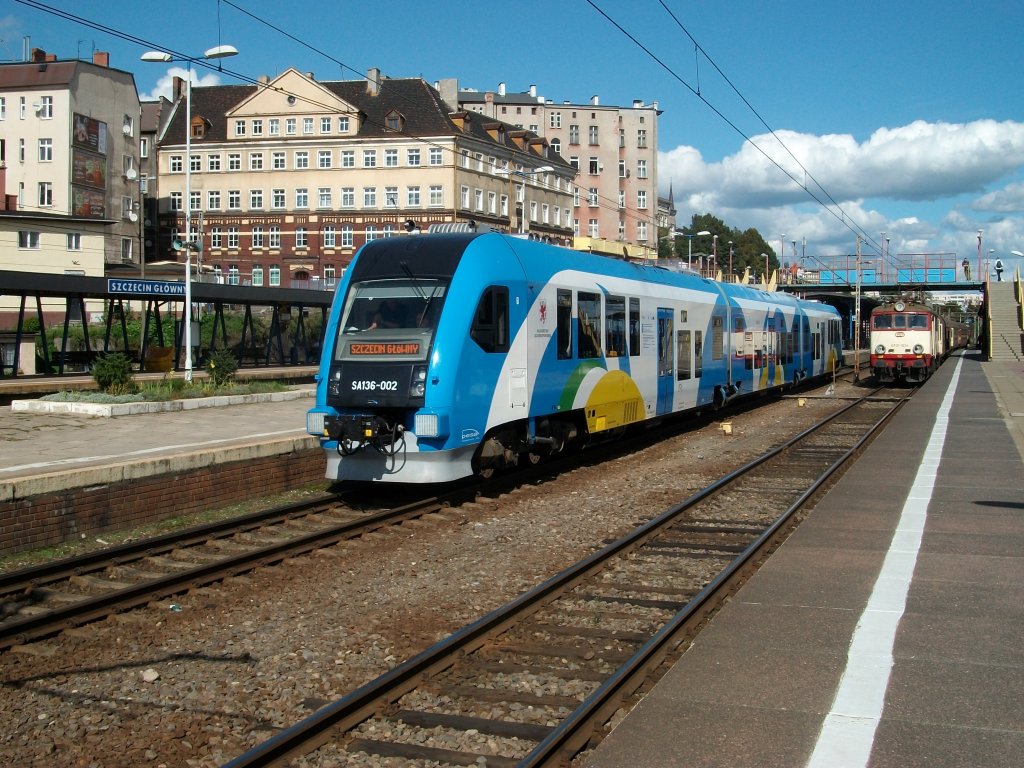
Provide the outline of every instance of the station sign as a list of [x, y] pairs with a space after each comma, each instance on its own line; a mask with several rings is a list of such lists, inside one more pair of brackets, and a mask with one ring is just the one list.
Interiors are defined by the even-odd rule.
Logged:
[[185, 286], [183, 282], [130, 279], [108, 279], [108, 293], [115, 294], [126, 294], [152, 296], [179, 297], [185, 297]]

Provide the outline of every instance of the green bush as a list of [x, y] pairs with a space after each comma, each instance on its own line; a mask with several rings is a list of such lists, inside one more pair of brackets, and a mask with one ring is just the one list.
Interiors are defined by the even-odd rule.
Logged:
[[102, 392], [110, 394], [129, 394], [136, 391], [131, 361], [126, 355], [120, 352], [100, 354], [94, 362], [92, 368], [92, 377]]
[[237, 371], [239, 363], [237, 358], [228, 350], [217, 350], [210, 355], [206, 365], [206, 371], [214, 388], [222, 388], [231, 382]]

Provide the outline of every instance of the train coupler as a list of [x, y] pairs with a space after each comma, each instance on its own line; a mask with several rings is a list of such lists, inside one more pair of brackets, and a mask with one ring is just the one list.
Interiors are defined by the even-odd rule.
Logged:
[[362, 449], [372, 447], [387, 455], [395, 455], [404, 445], [404, 427], [398, 423], [391, 424], [384, 417], [377, 415], [344, 415], [325, 419], [324, 427], [328, 438], [337, 442], [339, 454], [351, 455]]

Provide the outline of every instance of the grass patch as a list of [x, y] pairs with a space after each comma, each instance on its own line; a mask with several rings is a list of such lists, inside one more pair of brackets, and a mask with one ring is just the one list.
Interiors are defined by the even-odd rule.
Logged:
[[181, 379], [168, 379], [158, 382], [150, 382], [140, 385], [137, 392], [129, 394], [113, 394], [91, 391], [64, 391], [42, 396], [40, 400], [62, 402], [79, 402], [109, 404], [140, 402], [165, 402], [175, 400], [222, 396], [271, 393], [285, 391], [289, 388], [280, 382], [272, 381], [255, 381], [247, 383], [230, 383], [217, 387], [208, 382], [193, 382], [189, 384]]

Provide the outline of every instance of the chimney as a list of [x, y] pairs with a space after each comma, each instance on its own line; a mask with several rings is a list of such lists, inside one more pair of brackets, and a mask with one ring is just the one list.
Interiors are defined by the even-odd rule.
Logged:
[[102, 67], [109, 68], [109, 59], [110, 55], [109, 52], [97, 51], [93, 51], [93, 64]]
[[47, 59], [47, 55], [45, 50], [40, 48], [33, 48], [31, 54], [31, 62], [36, 63], [44, 63]]
[[642, 108], [643, 106], [643, 101], [638, 99], [634, 99], [633, 102], [633, 108], [635, 109]]
[[368, 95], [373, 96], [379, 95], [380, 89], [381, 72], [379, 68], [370, 68], [367, 74], [367, 91]]
[[506, 96], [506, 85], [503, 81], [498, 84], [498, 96]]
[[591, 105], [596, 106], [600, 105], [599, 104], [599, 96], [595, 95], [591, 97]]
[[172, 82], [172, 99], [176, 100], [182, 97], [184, 93], [185, 84], [185, 80], [175, 75]]
[[529, 87], [529, 94], [531, 98], [536, 98], [537, 94], [537, 89], [535, 84], [531, 84]]

